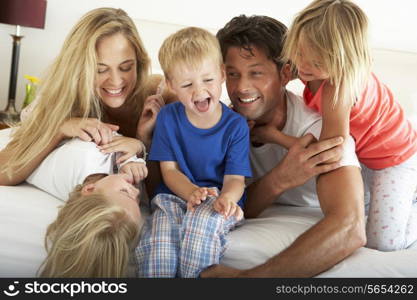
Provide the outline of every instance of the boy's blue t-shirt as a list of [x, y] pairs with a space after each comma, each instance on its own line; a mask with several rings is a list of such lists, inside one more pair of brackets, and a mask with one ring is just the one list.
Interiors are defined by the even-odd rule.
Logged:
[[[184, 105], [180, 102], [174, 102], [162, 108], [158, 115], [155, 130], [153, 136], [149, 159], [155, 161], [176, 161], [180, 169], [191, 182], [201, 187], [217, 187], [220, 191], [222, 188], [224, 175], [239, 175], [247, 177], [252, 176], [249, 158], [249, 129], [245, 119], [222, 103], [222, 115], [220, 121], [210, 129], [201, 129], [194, 126], [187, 118]], [[163, 182], [157, 189], [157, 193], [166, 193], [173, 194]], [[238, 204], [243, 207], [246, 196], [245, 192]]]

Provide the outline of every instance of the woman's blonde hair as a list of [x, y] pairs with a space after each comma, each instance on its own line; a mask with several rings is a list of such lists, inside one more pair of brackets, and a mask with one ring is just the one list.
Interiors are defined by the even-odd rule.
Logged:
[[100, 194], [93, 194], [86, 196], [81, 195], [80, 188], [73, 192], [65, 205], [61, 207], [55, 221], [48, 226], [45, 238], [45, 245], [47, 252], [47, 256], [40, 268], [40, 277], [123, 277], [127, 276], [127, 270], [130, 254], [137, 240], [139, 230], [138, 223], [133, 221], [124, 209], [108, 200]]
[[8, 147], [14, 155], [10, 158], [1, 171], [5, 171], [10, 176], [12, 170], [19, 171], [46, 148], [58, 131], [63, 122], [71, 118], [80, 118], [95, 117], [101, 119], [103, 114], [100, 98], [96, 93], [95, 84], [97, 73], [97, 59], [96, 46], [101, 39], [118, 33], [122, 34], [130, 42], [136, 53], [137, 65], [137, 80], [136, 85], [132, 93], [126, 101], [132, 113], [131, 117], [138, 119], [142, 104], [140, 100], [144, 93], [144, 87], [149, 75], [150, 60], [137, 31], [135, 24], [129, 16], [121, 9], [107, 8], [99, 8], [91, 11], [84, 15], [72, 29], [65, 41], [59, 54], [47, 72], [40, 90], [40, 98], [32, 113], [15, 131]]
[[187, 27], [169, 36], [163, 43], [159, 51], [159, 55], [158, 56], [160, 64], [166, 78], [171, 79], [173, 69], [180, 64], [184, 64], [193, 67], [197, 67], [201, 64], [202, 60], [208, 57], [214, 59], [214, 62], [218, 62], [219, 66], [222, 65], [223, 61], [219, 43], [216, 37], [211, 33], [201, 28], [193, 27]]
[[366, 16], [362, 10], [355, 4], [347, 0], [315, 0], [296, 16], [287, 34], [283, 54], [283, 60], [296, 63], [300, 36], [304, 37], [311, 48], [320, 59], [323, 65], [322, 68], [328, 72], [330, 82], [335, 88], [335, 93], [333, 101], [333, 106], [340, 100], [349, 102], [342, 102], [352, 106], [361, 93], [370, 74], [371, 64], [371, 57], [368, 42], [368, 21]]

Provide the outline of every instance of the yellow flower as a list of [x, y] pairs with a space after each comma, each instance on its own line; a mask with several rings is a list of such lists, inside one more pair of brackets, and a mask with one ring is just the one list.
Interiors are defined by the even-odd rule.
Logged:
[[24, 77], [32, 83], [36, 84], [40, 82], [40, 79], [37, 77], [28, 75], [24, 75]]

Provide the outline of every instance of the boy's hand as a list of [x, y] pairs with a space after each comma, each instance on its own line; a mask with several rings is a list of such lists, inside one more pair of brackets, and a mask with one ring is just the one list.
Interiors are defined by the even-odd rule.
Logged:
[[122, 163], [129, 158], [135, 155], [140, 155], [143, 151], [143, 143], [139, 140], [134, 138], [119, 136], [113, 137], [113, 141], [105, 145], [98, 146], [102, 153], [106, 153], [121, 152], [124, 154], [118, 158], [116, 162], [118, 164]]
[[121, 173], [129, 175], [132, 180], [136, 185], [146, 177], [148, 173], [148, 169], [144, 163], [136, 162], [129, 162], [121, 167], [119, 171]]
[[236, 202], [227, 197], [221, 195], [214, 201], [213, 206], [213, 208], [219, 213], [223, 215], [227, 218], [234, 215], [238, 221], [239, 220], [243, 217], [243, 212], [242, 210]]
[[194, 207], [197, 206], [202, 203], [202, 201], [206, 200], [208, 196], [213, 196], [217, 197], [218, 195], [217, 190], [212, 188], [202, 187], [198, 187], [200, 188], [195, 189], [190, 196], [188, 201], [187, 202], [187, 209], [191, 211], [194, 211]]

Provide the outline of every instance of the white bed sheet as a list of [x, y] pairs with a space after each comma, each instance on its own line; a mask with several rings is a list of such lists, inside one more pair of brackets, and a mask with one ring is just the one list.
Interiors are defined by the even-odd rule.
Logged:
[[[244, 225], [228, 234], [229, 246], [222, 261], [225, 265], [241, 269], [251, 268], [264, 262], [287, 247], [299, 236], [319, 220], [323, 216], [320, 208], [295, 207], [275, 205], [267, 209], [257, 219], [248, 219]], [[383, 252], [363, 247], [359, 249], [346, 259], [325, 272], [321, 273], [316, 277], [417, 277], [417, 243], [414, 243], [409, 249], [395, 252]]]
[[[46, 228], [56, 216], [58, 208], [63, 202], [29, 184], [25, 183], [18, 186], [12, 187], [0, 186], [0, 277], [34, 277], [45, 255], [43, 241]], [[277, 206], [273, 206], [268, 209], [257, 219], [246, 220], [246, 223], [229, 234], [229, 246], [222, 261], [226, 265], [238, 268], [248, 268], [259, 264], [284, 249], [294, 241], [297, 237], [320, 219], [322, 215], [320, 209]], [[355, 253], [329, 270], [319, 275], [318, 277], [417, 277], [417, 247], [415, 243], [412, 249], [394, 252], [382, 252], [365, 248], [358, 249]], [[6, 145], [10, 130], [0, 130], [0, 149]]]

